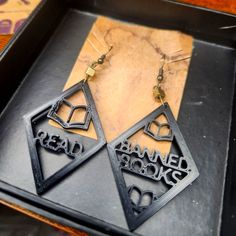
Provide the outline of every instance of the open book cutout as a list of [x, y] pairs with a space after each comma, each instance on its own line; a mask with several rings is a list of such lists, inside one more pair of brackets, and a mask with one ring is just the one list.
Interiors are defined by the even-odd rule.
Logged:
[[[131, 230], [135, 229], [158, 211], [167, 203], [186, 187], [194, 180], [198, 177], [199, 173], [188, 148], [180, 131], [168, 104], [165, 103], [136, 124], [113, 141], [108, 144], [108, 149], [113, 171], [128, 225]], [[135, 142], [140, 139], [140, 134], [146, 138], [150, 138], [156, 142], [156, 148], [153, 150], [148, 147], [145, 147], [140, 143]], [[163, 142], [169, 142], [170, 145], [165, 145], [166, 150], [163, 154]], [[162, 117], [165, 121], [157, 119]], [[138, 138], [133, 137], [138, 133]]]
[[[36, 190], [38, 194], [42, 194], [53, 186], [91, 157], [104, 146], [106, 142], [102, 128], [89, 87], [87, 83], [80, 82], [64, 92], [62, 95], [24, 117], [32, 166], [33, 173], [35, 181]], [[77, 92], [83, 93], [86, 102], [82, 104], [75, 104], [75, 101], [71, 102], [68, 100]], [[68, 117], [65, 119], [60, 117], [60, 108], [67, 105], [68, 113]], [[86, 137], [86, 131], [90, 129], [94, 129], [96, 138]], [[57, 123], [59, 127], [48, 125], [48, 119], [52, 119]], [[73, 132], [77, 130], [83, 130], [83, 134], [80, 134]]]

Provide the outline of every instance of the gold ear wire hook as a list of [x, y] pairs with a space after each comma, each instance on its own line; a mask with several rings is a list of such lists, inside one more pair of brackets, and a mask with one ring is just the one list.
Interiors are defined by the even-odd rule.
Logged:
[[84, 81], [84, 83], [90, 78], [94, 76], [96, 71], [96, 68], [98, 65], [102, 65], [104, 62], [108, 53], [112, 50], [113, 46], [111, 45], [106, 53], [101, 55], [98, 59], [90, 64], [87, 69], [85, 73], [86, 75]]
[[[102, 46], [102, 47], [107, 48], [108, 45], [105, 40], [100, 31], [96, 26], [95, 24], [94, 27], [94, 31], [93, 29], [92, 34], [95, 38]], [[100, 39], [102, 39], [103, 37], [103, 40]]]
[[161, 60], [163, 61], [161, 66], [160, 67], [159, 72], [157, 78], [157, 85], [153, 87], [153, 95], [155, 100], [162, 103], [163, 106], [164, 104], [165, 93], [164, 91], [161, 87], [161, 84], [164, 78], [164, 71], [165, 59], [166, 59], [165, 55], [163, 55]]

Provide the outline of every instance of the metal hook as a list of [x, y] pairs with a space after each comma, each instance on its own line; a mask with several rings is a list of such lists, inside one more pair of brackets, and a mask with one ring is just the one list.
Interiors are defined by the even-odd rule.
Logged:
[[96, 69], [95, 69], [98, 65], [102, 65], [104, 62], [108, 53], [112, 50], [113, 46], [111, 45], [106, 53], [101, 55], [97, 60], [92, 62], [88, 67], [85, 73], [86, 75], [84, 81], [84, 83], [87, 82], [87, 81], [89, 78], [94, 76], [96, 71]]
[[157, 101], [162, 103], [163, 106], [164, 104], [165, 93], [164, 91], [161, 87], [161, 82], [163, 81], [164, 77], [164, 69], [166, 57], [164, 54], [161, 59], [163, 61], [161, 67], [160, 65], [159, 72], [157, 78], [157, 85], [153, 87], [153, 95], [155, 100], [157, 100]]

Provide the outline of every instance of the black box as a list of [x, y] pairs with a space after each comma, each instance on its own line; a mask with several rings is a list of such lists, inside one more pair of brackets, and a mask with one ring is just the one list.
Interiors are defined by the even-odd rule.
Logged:
[[[0, 64], [1, 77], [0, 84], [3, 91], [0, 103], [2, 111], [0, 122], [0, 197], [5, 200], [19, 205], [36, 213], [77, 229], [83, 230], [93, 235], [132, 235], [136, 234], [151, 235], [234, 235], [236, 228], [236, 193], [236, 171], [235, 152], [236, 128], [233, 121], [236, 117], [235, 100], [235, 80], [236, 16], [219, 13], [168, 1], [134, 0], [118, 1], [98, 0], [78, 1], [74, 0], [68, 1], [46, 0], [36, 9], [23, 27], [13, 38], [2, 54]], [[36, 195], [23, 119], [24, 115], [59, 95], [68, 77], [85, 39], [97, 15], [101, 14], [123, 20], [160, 28], [179, 30], [194, 36], [194, 48], [183, 99], [179, 116], [178, 123], [187, 142], [200, 173], [199, 178], [169, 203], [165, 207], [132, 233], [128, 230], [106, 150], [105, 147], [101, 152], [78, 171], [74, 172], [54, 188], [41, 197]]]

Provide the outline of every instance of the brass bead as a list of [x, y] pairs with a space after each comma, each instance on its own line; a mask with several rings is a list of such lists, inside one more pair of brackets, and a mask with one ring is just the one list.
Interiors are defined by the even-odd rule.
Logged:
[[98, 60], [98, 64], [103, 64], [103, 62], [104, 62], [102, 58], [99, 58]]
[[160, 83], [163, 79], [163, 77], [164, 71], [162, 66], [159, 70], [159, 73], [157, 77], [157, 79]]
[[95, 69], [91, 68], [93, 67], [88, 67], [86, 71], [86, 75], [90, 76], [88, 77], [93, 77], [95, 74]]
[[165, 97], [165, 93], [163, 89], [157, 86], [154, 86], [153, 89], [153, 95], [155, 100], [159, 102], [161, 102]]
[[163, 76], [159, 75], [158, 74], [157, 79], [159, 82], [163, 81]]
[[103, 64], [106, 57], [105, 53], [104, 55], [103, 55], [99, 58], [97, 62], [99, 63], [97, 64]]

